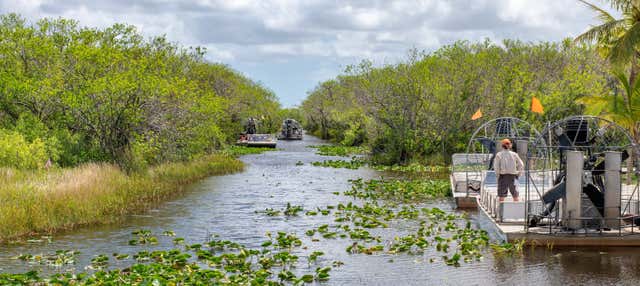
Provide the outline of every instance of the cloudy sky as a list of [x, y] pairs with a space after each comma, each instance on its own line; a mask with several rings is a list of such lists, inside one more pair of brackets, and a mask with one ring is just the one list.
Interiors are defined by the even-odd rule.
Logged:
[[59, 0], [0, 0], [0, 13], [16, 12], [33, 21], [43, 17], [61, 17], [77, 19], [82, 25], [103, 27], [118, 22], [136, 25], [146, 36], [166, 34], [168, 38], [187, 46], [205, 46], [210, 60], [227, 64], [271, 88], [286, 106], [298, 105], [319, 81], [331, 78], [341, 72], [345, 66], [366, 58], [378, 63], [392, 63], [404, 58], [408, 50], [414, 48], [431, 51], [457, 40], [479, 41], [488, 38], [498, 42], [507, 37], [529, 41], [554, 41], [579, 34], [595, 22], [594, 15], [576, 0], [409, 0], [405, 1], [289, 0], [254, 1], [244, 0]]

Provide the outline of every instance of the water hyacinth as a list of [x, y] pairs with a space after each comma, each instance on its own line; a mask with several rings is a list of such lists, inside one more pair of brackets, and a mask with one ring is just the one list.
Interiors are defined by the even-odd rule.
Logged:
[[266, 148], [252, 147], [234, 145], [232, 145], [220, 152], [229, 156], [236, 157], [245, 155], [256, 154], [260, 154], [264, 152], [277, 150], [275, 149]]
[[[152, 251], [142, 250], [132, 256], [115, 254], [119, 260], [130, 261], [128, 267], [107, 269], [110, 258], [106, 255], [97, 255], [85, 269], [91, 272], [53, 274], [48, 277], [41, 276], [35, 271], [18, 274], [0, 274], [0, 284], [5, 285], [45, 284], [66, 285], [216, 285], [281, 285], [288, 284], [297, 285], [329, 280], [332, 266], [319, 266], [307, 273], [300, 273], [296, 269], [302, 258], [290, 251], [301, 248], [302, 243], [293, 233], [279, 232], [275, 235], [267, 234], [268, 239], [260, 248], [252, 249], [228, 240], [216, 240], [188, 245], [182, 250], [177, 249]], [[43, 256], [26, 255], [16, 258], [26, 261], [45, 261], [61, 259], [67, 263], [76, 263], [70, 258], [78, 253], [71, 251], [60, 251], [53, 255]], [[319, 264], [318, 258], [325, 254], [321, 251], [314, 251], [306, 258], [305, 265]], [[137, 236], [154, 237], [151, 233], [144, 231], [137, 231], [132, 235]], [[331, 265], [338, 266], [342, 263], [334, 261]]]
[[355, 180], [350, 180], [352, 186], [351, 190], [344, 192], [343, 195], [351, 196], [355, 198], [373, 200], [390, 200], [407, 203], [416, 203], [425, 202], [432, 199], [451, 196], [451, 190], [448, 182], [444, 180], [418, 179], [419, 180], [400, 180], [396, 179], [390, 180], [371, 180], [365, 181], [360, 178]]
[[491, 248], [496, 255], [501, 256], [518, 255], [522, 255], [523, 253], [526, 240], [522, 239], [520, 240], [516, 240], [515, 242], [511, 243], [507, 242], [499, 244], [491, 244]]
[[[286, 207], [283, 209], [279, 210], [271, 208], [268, 208], [263, 211], [255, 211], [255, 213], [263, 213], [267, 215], [268, 216], [281, 216], [279, 215], [283, 214], [286, 216], [298, 216], [298, 212], [299, 213], [303, 211], [303, 207], [299, 205], [291, 205], [291, 203], [287, 203]], [[314, 215], [318, 213], [311, 211], [309, 211], [305, 214], [310, 215]]]
[[[437, 208], [419, 208], [413, 205], [405, 205], [398, 207], [391, 205], [379, 205], [375, 202], [366, 202], [361, 205], [351, 202], [333, 207], [337, 210], [334, 214], [336, 225], [323, 224], [314, 229], [307, 230], [306, 235], [312, 237], [319, 233], [322, 239], [334, 239], [339, 238], [351, 240], [350, 246], [346, 247], [347, 252], [353, 254], [370, 254], [378, 253], [397, 254], [401, 253], [416, 254], [422, 254], [428, 249], [432, 249], [442, 254], [442, 261], [448, 265], [459, 266], [461, 261], [468, 262], [476, 261], [482, 259], [482, 253], [489, 243], [489, 238], [486, 231], [472, 228], [471, 224], [464, 215], [449, 213]], [[419, 223], [417, 230], [405, 235], [395, 237], [390, 241], [371, 234], [367, 229], [387, 228], [389, 223], [398, 220], [407, 220]]]
[[316, 145], [314, 146], [308, 146], [306, 147], [318, 149], [317, 150], [316, 154], [323, 156], [335, 156], [348, 157], [346, 156], [365, 154], [367, 151], [365, 147], [359, 146], [352, 146], [330, 145]]
[[365, 162], [362, 160], [358, 159], [354, 157], [353, 159], [349, 161], [341, 160], [325, 160], [321, 162], [312, 162], [312, 165], [315, 166], [327, 167], [338, 168], [354, 169], [358, 169], [363, 166], [365, 166]]
[[30, 254], [22, 254], [12, 258], [14, 259], [21, 260], [26, 262], [30, 264], [43, 265], [55, 267], [63, 267], [61, 266], [76, 264], [77, 254], [78, 256], [79, 252], [72, 250], [57, 250], [55, 253], [34, 255]]

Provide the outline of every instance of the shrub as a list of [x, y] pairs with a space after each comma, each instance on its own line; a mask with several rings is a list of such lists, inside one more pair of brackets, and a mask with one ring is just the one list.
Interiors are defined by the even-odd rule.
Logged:
[[44, 166], [49, 157], [48, 157], [45, 144], [39, 137], [30, 142], [21, 134], [15, 131], [4, 130], [0, 130], [0, 165], [6, 167], [12, 167], [20, 169], [36, 169]]

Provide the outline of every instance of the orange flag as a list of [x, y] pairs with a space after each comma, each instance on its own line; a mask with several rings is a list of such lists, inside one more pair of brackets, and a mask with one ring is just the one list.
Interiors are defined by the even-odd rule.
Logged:
[[472, 115], [471, 120], [475, 120], [481, 118], [483, 115], [480, 108]]
[[543, 114], [544, 112], [544, 111], [543, 107], [539, 99], [534, 96], [533, 98], [532, 96], [531, 107], [531, 111], [536, 113]]

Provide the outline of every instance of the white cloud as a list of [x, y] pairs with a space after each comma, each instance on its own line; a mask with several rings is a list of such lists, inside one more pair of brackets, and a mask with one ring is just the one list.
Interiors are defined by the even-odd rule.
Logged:
[[230, 61], [235, 60], [235, 56], [234, 54], [231, 50], [216, 46], [217, 45], [205, 45], [206, 50], [207, 54], [206, 55], [208, 60], [215, 62], [226, 62]]
[[[2, 12], [18, 12], [33, 20], [41, 17], [60, 16], [77, 19], [84, 25], [104, 27], [116, 22], [126, 22], [138, 26], [142, 32], [148, 35], [166, 34], [170, 39], [189, 45], [204, 45], [215, 51], [214, 47], [224, 44], [244, 45], [243, 50], [252, 50], [256, 53], [288, 55], [342, 57], [363, 57], [380, 54], [386, 57], [407, 49], [397, 49], [402, 43], [419, 48], [432, 49], [455, 40], [453, 36], [466, 37], [473, 40], [490, 36], [500, 39], [516, 37], [525, 40], [558, 40], [565, 36], [578, 34], [592, 19], [592, 15], [575, 0], [456, 0], [358, 1], [282, 0], [262, 1], [244, 0], [138, 1], [116, 0], [111, 2], [70, 0], [60, 1], [34, 0], [30, 1], [0, 0]], [[213, 58], [243, 60], [228, 51]]]

